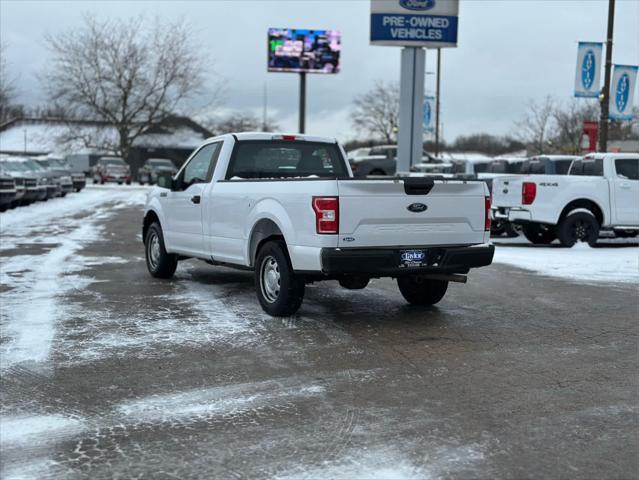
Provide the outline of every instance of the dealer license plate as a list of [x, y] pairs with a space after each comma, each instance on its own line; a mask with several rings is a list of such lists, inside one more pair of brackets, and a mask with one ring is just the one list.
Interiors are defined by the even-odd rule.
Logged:
[[401, 250], [400, 253], [400, 257], [399, 268], [412, 268], [426, 266], [428, 265], [427, 260], [427, 250]]

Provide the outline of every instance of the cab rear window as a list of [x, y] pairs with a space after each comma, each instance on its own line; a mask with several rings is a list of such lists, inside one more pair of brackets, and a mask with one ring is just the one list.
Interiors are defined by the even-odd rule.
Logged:
[[291, 141], [239, 141], [236, 146], [232, 155], [226, 177], [228, 179], [285, 178], [310, 177], [331, 178], [348, 176], [344, 160], [337, 145], [323, 142]]

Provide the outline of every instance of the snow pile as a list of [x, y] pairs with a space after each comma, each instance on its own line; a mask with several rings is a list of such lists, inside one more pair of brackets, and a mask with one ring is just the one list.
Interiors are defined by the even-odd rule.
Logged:
[[199, 389], [177, 393], [155, 395], [122, 403], [118, 408], [118, 412], [134, 422], [142, 421], [151, 422], [167, 421], [176, 419], [199, 418], [205, 418], [215, 416], [239, 415], [262, 409], [267, 406], [290, 401], [295, 398], [310, 397], [322, 394], [325, 389], [320, 385], [301, 385], [293, 379], [282, 379], [281, 381], [271, 380], [253, 383], [237, 384]]
[[639, 284], [639, 247], [601, 248], [592, 248], [583, 243], [579, 243], [570, 249], [553, 246], [545, 247], [498, 245], [495, 251], [494, 262], [507, 264], [537, 272], [546, 275], [580, 281], [584, 283], [611, 282]]
[[3, 450], [10, 447], [14, 447], [24, 445], [32, 447], [34, 444], [50, 442], [56, 438], [72, 436], [82, 431], [85, 427], [84, 423], [78, 420], [65, 417], [58, 415], [47, 415], [23, 416], [16, 416], [2, 417], [0, 420], [0, 444]]

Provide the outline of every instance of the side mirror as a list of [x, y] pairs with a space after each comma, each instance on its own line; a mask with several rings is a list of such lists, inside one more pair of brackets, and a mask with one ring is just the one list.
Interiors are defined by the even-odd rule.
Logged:
[[158, 175], [157, 180], [157, 184], [159, 187], [166, 188], [172, 190], [174, 187], [175, 183], [173, 179], [173, 176], [169, 173], [163, 173]]

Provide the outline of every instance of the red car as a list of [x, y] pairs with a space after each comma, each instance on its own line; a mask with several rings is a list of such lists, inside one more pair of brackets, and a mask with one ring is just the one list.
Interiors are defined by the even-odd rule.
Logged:
[[92, 169], [93, 184], [99, 183], [103, 184], [106, 182], [116, 182], [120, 184], [124, 183], [131, 184], [131, 171], [129, 166], [121, 157], [101, 157]]

